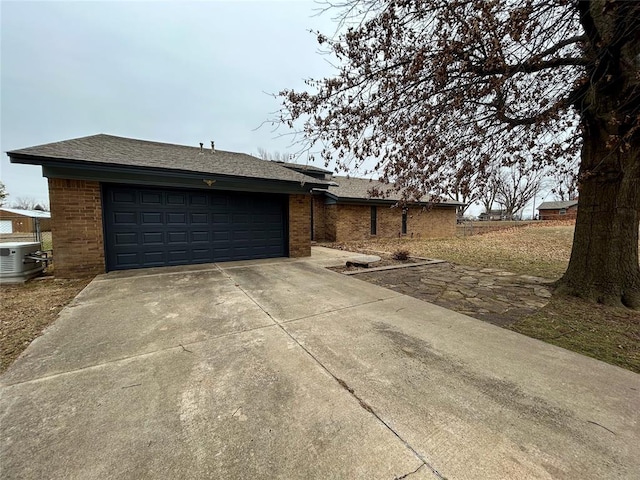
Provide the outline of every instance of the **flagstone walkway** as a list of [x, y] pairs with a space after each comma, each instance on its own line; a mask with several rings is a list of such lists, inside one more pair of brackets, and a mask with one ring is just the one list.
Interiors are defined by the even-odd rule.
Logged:
[[359, 273], [355, 277], [393, 290], [503, 327], [545, 306], [551, 296], [550, 286], [554, 281], [534, 276], [519, 275], [497, 269], [462, 266], [445, 262], [436, 264], [373, 272]]

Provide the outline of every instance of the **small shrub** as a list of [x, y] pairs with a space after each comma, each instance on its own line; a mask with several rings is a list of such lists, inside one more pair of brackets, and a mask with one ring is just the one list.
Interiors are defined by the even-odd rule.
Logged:
[[409, 259], [410, 254], [408, 250], [401, 249], [396, 251], [395, 251], [391, 257], [395, 260], [401, 261], [405, 261]]

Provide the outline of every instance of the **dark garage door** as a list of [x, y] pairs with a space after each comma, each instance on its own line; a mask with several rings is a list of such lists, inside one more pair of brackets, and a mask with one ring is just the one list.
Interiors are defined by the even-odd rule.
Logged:
[[112, 270], [265, 258], [281, 257], [286, 255], [285, 229], [286, 197], [281, 195], [253, 194], [191, 190], [163, 189], [140, 187], [105, 185], [103, 196], [107, 270]]

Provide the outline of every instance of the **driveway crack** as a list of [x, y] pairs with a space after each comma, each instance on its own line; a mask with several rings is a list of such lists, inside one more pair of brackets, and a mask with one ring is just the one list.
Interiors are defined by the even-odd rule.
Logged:
[[416, 468], [416, 469], [412, 471], [400, 476], [394, 477], [394, 480], [401, 480], [407, 478], [412, 475], [416, 473], [427, 464], [424, 463], [420, 465]]
[[446, 477], [439, 472], [414, 448], [375, 411], [374, 408], [363, 399], [343, 380], [338, 377], [311, 352], [276, 319], [246, 290], [227, 272], [222, 270], [220, 271], [257, 306], [268, 316], [272, 319], [279, 328], [296, 344], [319, 366], [329, 375], [345, 390], [352, 396], [365, 411], [372, 415], [413, 453], [415, 457], [421, 461], [421, 465], [414, 471], [397, 478], [404, 478], [416, 472], [425, 465], [440, 480], [446, 480]]

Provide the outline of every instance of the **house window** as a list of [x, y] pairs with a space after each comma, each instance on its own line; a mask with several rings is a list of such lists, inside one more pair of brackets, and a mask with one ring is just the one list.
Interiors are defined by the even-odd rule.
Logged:
[[371, 235], [377, 235], [377, 206], [371, 206], [371, 211], [370, 215], [371, 215], [370, 221], [370, 225], [371, 229], [370, 231]]
[[403, 208], [402, 213], [402, 223], [401, 232], [403, 235], [407, 234], [407, 209], [405, 208]]
[[564, 209], [560, 209], [559, 212], [560, 215], [566, 215], [566, 209], [562, 208]]

